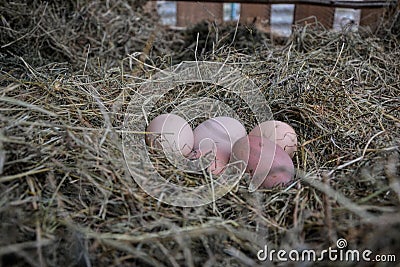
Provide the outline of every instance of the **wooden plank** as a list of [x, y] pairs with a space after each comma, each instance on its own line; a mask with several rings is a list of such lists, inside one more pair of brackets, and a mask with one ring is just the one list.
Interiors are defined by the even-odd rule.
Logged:
[[252, 4], [242, 3], [240, 9], [240, 22], [246, 24], [257, 23], [269, 25], [271, 7], [270, 5], [260, 4]]
[[381, 22], [385, 12], [385, 8], [381, 8], [377, 9], [362, 9], [361, 11], [360, 26], [365, 27], [369, 27], [372, 32], [374, 32], [378, 27]]
[[[400, 1], [396, 0], [362, 0], [364, 1], [356, 0], [198, 0], [195, 2], [203, 2], [226, 3], [248, 3], [271, 4], [301, 4], [316, 5], [333, 7], [354, 8], [371, 8], [392, 7], [397, 5]], [[193, 2], [193, 0], [180, 0], [183, 2]], [[168, 1], [174, 1], [172, 0], [165, 0]], [[157, 1], [153, 0], [151, 1]]]
[[316, 20], [321, 23], [324, 27], [328, 29], [332, 28], [335, 9], [334, 7], [314, 6], [310, 5], [298, 4], [295, 8], [295, 13], [294, 20], [295, 24], [308, 24], [316, 22], [314, 21]]
[[207, 3], [191, 2], [187, 2], [177, 1], [177, 26], [189, 26], [200, 22], [205, 20], [210, 21], [215, 21], [219, 23], [223, 21], [223, 3]]

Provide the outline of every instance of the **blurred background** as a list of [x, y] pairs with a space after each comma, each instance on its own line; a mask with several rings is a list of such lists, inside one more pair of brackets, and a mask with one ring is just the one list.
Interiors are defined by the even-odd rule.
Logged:
[[339, 30], [346, 26], [351, 26], [353, 30], [357, 29], [358, 25], [367, 26], [372, 31], [376, 30], [384, 14], [384, 9], [380, 7], [372, 8], [350, 8], [323, 6], [303, 4], [279, 4], [227, 3], [184, 2], [176, 1], [157, 1], [155, 2], [150, 2], [156, 9], [161, 18], [161, 22], [165, 25], [184, 27], [197, 23], [203, 20], [210, 20], [220, 22], [235, 21], [239, 20], [243, 23], [255, 23], [260, 30], [280, 36], [289, 36], [292, 31], [292, 25], [301, 23], [303, 24], [317, 21], [327, 28], [331, 28]]

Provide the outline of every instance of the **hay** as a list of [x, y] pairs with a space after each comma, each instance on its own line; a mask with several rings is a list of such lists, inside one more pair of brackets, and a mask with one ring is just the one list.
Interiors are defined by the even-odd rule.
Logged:
[[[52, 1], [48, 2], [36, 0], [32, 1], [1, 1], [0, 10], [2, 17], [2, 33], [0, 41], [2, 50], [1, 57], [9, 68], [23, 64], [18, 60], [19, 56], [26, 60], [29, 65], [40, 66], [55, 62], [67, 62], [69, 71], [84, 70], [98, 71], [119, 67], [124, 56], [137, 51], [143, 51], [150, 38], [161, 36], [163, 31], [155, 27], [157, 18], [153, 13], [144, 12], [143, 4], [147, 1], [122, 1], [118, 0], [112, 1]], [[162, 46], [156, 49], [163, 49]]]
[[[400, 132], [400, 44], [396, 36], [366, 36], [351, 32], [332, 32], [308, 28], [298, 28], [284, 46], [273, 46], [270, 40], [265, 38], [250, 44], [254, 49], [246, 51], [231, 46], [232, 40], [214, 39], [215, 45], [211, 52], [205, 49], [201, 57], [235, 67], [245, 76], [251, 78], [264, 94], [275, 118], [290, 123], [298, 133], [301, 146], [295, 158], [297, 173], [295, 183], [289, 187], [248, 193], [248, 179], [244, 179], [228, 194], [214, 203], [194, 208], [182, 208], [164, 204], [146, 194], [132, 178], [123, 154], [123, 122], [130, 103], [141, 87], [155, 73], [186, 53], [182, 46], [171, 47], [171, 44], [185, 43], [184, 33], [156, 31], [156, 37], [151, 37], [156, 26], [154, 17], [140, 17], [145, 23], [134, 23], [129, 30], [122, 27], [135, 9], [124, 8], [126, 1], [95, 2], [91, 5], [77, 2], [65, 10], [90, 17], [65, 24], [55, 6], [34, 2], [34, 9], [19, 3], [29, 11], [31, 18], [25, 30], [11, 31], [1, 41], [6, 50], [2, 55], [0, 99], [0, 254], [2, 265], [27, 266], [258, 266], [257, 251], [267, 245], [271, 249], [326, 249], [330, 246], [335, 247], [337, 238], [345, 238], [352, 249], [370, 249], [376, 254], [398, 254], [400, 213], [399, 158]], [[189, 91], [187, 86], [176, 86], [156, 104], [149, 114], [149, 119], [183, 102], [182, 94], [199, 95], [217, 99], [233, 107], [249, 129], [257, 122], [242, 101], [214, 86], [205, 87], [197, 82]], [[186, 186], [201, 184], [203, 180], [172, 168], [164, 158], [154, 159], [164, 165], [164, 176], [178, 175]], [[143, 29], [143, 35], [134, 35], [120, 47], [99, 42], [105, 36], [112, 40]], [[115, 8], [108, 11], [117, 13], [94, 32], [89, 22], [103, 17], [108, 3]], [[2, 6], [2, 14], [18, 14], [12, 1]], [[76, 42], [80, 38], [91, 41], [92, 56]], [[36, 20], [43, 11], [50, 12], [39, 24]], [[43, 26], [55, 25], [63, 30], [53, 31]], [[164, 44], [155, 50], [150, 47], [155, 43]], [[10, 16], [3, 15], [12, 30]], [[70, 32], [81, 30], [78, 36]], [[46, 55], [41, 49], [53, 52]], [[142, 173], [147, 170], [136, 167]]]

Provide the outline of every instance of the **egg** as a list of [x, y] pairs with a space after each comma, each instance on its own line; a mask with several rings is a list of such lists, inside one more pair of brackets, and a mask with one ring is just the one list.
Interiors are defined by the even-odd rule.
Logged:
[[246, 167], [246, 171], [250, 173], [252, 177], [251, 187], [255, 189], [259, 186], [266, 188], [271, 188], [278, 185], [286, 185], [294, 178], [294, 165], [289, 155], [278, 145], [266, 138], [258, 136], [250, 135], [237, 140], [232, 149], [231, 162], [243, 161]]
[[[218, 148], [214, 147], [214, 149], [208, 151], [209, 154], [212, 150], [215, 153], [214, 157], [207, 169], [207, 170], [212, 172], [215, 176], [221, 173], [225, 168], [229, 161], [230, 156], [227, 157], [225, 153], [221, 150], [218, 150]], [[207, 153], [203, 153], [200, 151], [204, 151], [200, 148], [194, 150], [189, 157], [191, 159], [198, 159], [206, 154]]]
[[233, 145], [237, 140], [243, 137], [247, 134], [244, 126], [237, 120], [233, 118], [221, 116], [219, 117], [211, 118], [201, 123], [194, 130], [194, 152], [193, 158], [198, 158], [210, 152], [214, 151], [215, 155], [215, 159], [208, 168], [214, 174], [220, 174], [229, 161]]
[[254, 128], [249, 134], [253, 136], [261, 136], [269, 139], [277, 144], [287, 152], [292, 159], [297, 149], [297, 136], [294, 130], [291, 126], [284, 122], [275, 120], [270, 120], [272, 121], [267, 121], [263, 122]]
[[163, 148], [165, 150], [172, 152], [180, 152], [184, 157], [190, 154], [193, 148], [194, 140], [193, 130], [185, 119], [177, 115], [170, 113], [167, 114], [162, 114], [153, 119], [149, 124], [146, 129], [146, 143], [151, 147], [159, 149]]

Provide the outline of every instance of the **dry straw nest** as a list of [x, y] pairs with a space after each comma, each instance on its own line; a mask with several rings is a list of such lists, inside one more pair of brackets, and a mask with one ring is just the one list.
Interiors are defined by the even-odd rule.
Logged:
[[[180, 57], [189, 57], [183, 46], [190, 38], [181, 33], [168, 31], [155, 23], [156, 19], [142, 14], [142, 6], [126, 1], [106, 1], [102, 2], [66, 1], [59, 5], [32, 1], [31, 5], [15, 1], [1, 4], [2, 26], [1, 45], [3, 49], [0, 85], [0, 265], [30, 266], [258, 266], [257, 251], [267, 246], [271, 249], [320, 250], [335, 247], [337, 238], [345, 238], [350, 249], [371, 249], [374, 254], [395, 254], [399, 260], [400, 142], [400, 45], [398, 36], [389, 29], [379, 36], [349, 31], [333, 32], [315, 27], [297, 28], [285, 45], [274, 45], [260, 33], [258, 43], [219, 42], [218, 38], [211, 39], [215, 44], [213, 50], [195, 57], [232, 66], [253, 81], [265, 96], [275, 118], [290, 123], [297, 130], [300, 146], [294, 160], [298, 171], [294, 183], [287, 188], [277, 188], [248, 193], [248, 179], [242, 179], [234, 189], [214, 203], [194, 208], [184, 208], [167, 205], [147, 195], [134, 181], [125, 161], [122, 142], [125, 114], [142, 84], [149, 81], [153, 74]], [[217, 99], [234, 108], [247, 128], [253, 127], [256, 122], [244, 103], [217, 86], [196, 85], [174, 86], [147, 115], [151, 118], [180, 104], [185, 93]], [[162, 173], [190, 186], [193, 176], [165, 164], [161, 157]], [[142, 29], [142, 34], [130, 36], [131, 42], [117, 38]], [[222, 29], [223, 36], [235, 36], [235, 28]], [[89, 56], [84, 44], [78, 44], [80, 38], [92, 44]], [[25, 25], [19, 25], [18, 16], [26, 16]], [[322, 262], [321, 264], [349, 265], [345, 262]], [[132, 15], [144, 23], [132, 23]], [[121, 47], [108, 44], [121, 40]], [[135, 168], [143, 173], [138, 161]], [[236, 32], [245, 32], [245, 28], [237, 28]]]

